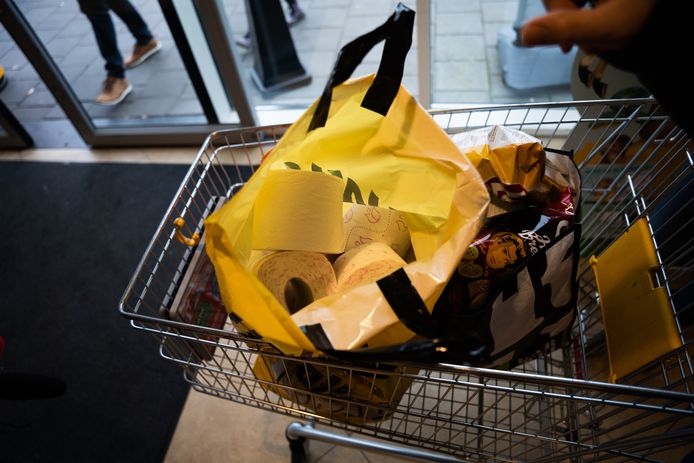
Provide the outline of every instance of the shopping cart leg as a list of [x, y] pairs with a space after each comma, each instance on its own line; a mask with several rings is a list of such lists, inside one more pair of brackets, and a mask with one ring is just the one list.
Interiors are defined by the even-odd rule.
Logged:
[[[291, 463], [308, 463], [308, 451], [309, 441], [306, 437], [292, 435], [290, 431], [290, 426], [286, 428], [285, 435], [288, 441], [291, 454]], [[308, 427], [313, 427], [313, 422], [312, 420], [307, 423]]]

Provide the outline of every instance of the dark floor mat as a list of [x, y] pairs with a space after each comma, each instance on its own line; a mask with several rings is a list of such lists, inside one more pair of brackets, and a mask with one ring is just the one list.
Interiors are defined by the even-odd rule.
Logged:
[[0, 334], [7, 342], [0, 368], [61, 378], [68, 388], [61, 398], [30, 401], [0, 401], [0, 461], [158, 462], [163, 459], [187, 393], [180, 368], [158, 357], [155, 339], [134, 329], [118, 314], [117, 304], [134, 270], [186, 171], [186, 166], [155, 165], [30, 163], [0, 162], [0, 222], [3, 232], [0, 244]]

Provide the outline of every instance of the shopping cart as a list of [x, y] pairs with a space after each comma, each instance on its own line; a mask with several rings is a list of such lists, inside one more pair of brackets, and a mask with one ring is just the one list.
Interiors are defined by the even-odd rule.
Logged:
[[[133, 327], [155, 335], [161, 356], [182, 366], [185, 379], [196, 391], [303, 420], [290, 425], [286, 433], [298, 461], [306, 439], [315, 439], [407, 457], [443, 461], [592, 461], [607, 460], [678, 461], [694, 449], [693, 280], [694, 240], [692, 233], [694, 169], [691, 140], [649, 99], [514, 105], [431, 111], [433, 117], [449, 134], [494, 124], [520, 129], [541, 139], [546, 146], [574, 151], [582, 173], [582, 257], [578, 275], [580, 283], [576, 323], [561, 350], [545, 350], [511, 371], [454, 365], [350, 365], [323, 358], [289, 358], [248, 332], [240, 333], [226, 316], [216, 323], [171, 316], [172, 305], [183, 288], [194, 250], [180, 241], [203, 233], [203, 221], [219, 201], [232, 197], [286, 130], [285, 125], [215, 132], [206, 139], [136, 270], [120, 304], [120, 313], [130, 319]], [[602, 254], [638, 220], [645, 221], [658, 261], [650, 275], [653, 286], [664, 288], [669, 314], [674, 320], [679, 347], [656, 357], [613, 382], [608, 381], [611, 370], [598, 290], [589, 257]], [[381, 420], [366, 419], [375, 403], [353, 394], [352, 385], [356, 378], [387, 379], [408, 387], [401, 399], [378, 403]], [[271, 359], [274, 365], [304, 372], [309, 384], [277, 383], [256, 377], [253, 370], [259, 359]], [[334, 384], [310, 384], [310, 372], [321, 371], [345, 378], [339, 390]], [[650, 333], [630, 333], [645, 340]], [[318, 413], [316, 403], [329, 403]], [[337, 431], [318, 429], [315, 425], [324, 425]]]

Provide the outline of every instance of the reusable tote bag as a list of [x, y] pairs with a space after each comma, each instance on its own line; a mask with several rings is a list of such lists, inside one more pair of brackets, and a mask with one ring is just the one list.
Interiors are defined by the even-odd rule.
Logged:
[[[401, 84], [405, 59], [412, 40], [414, 12], [399, 4], [394, 13], [383, 25], [343, 47], [322, 96], [293, 124], [241, 190], [223, 208], [206, 220], [207, 251], [215, 267], [224, 304], [235, 319], [289, 355], [317, 351], [315, 344], [341, 350], [402, 344], [416, 335], [402, 321], [416, 316], [409, 311], [423, 308], [408, 301], [413, 294], [430, 313], [455, 268], [483, 222], [489, 199], [484, 185], [473, 165]], [[258, 268], [280, 253], [295, 252], [296, 259], [310, 258], [302, 268], [314, 271], [326, 263], [314, 251], [322, 249], [314, 242], [336, 232], [332, 225], [312, 238], [306, 237], [325, 224], [302, 228], [294, 243], [286, 243], [291, 229], [324, 204], [326, 195], [338, 184], [342, 211], [359, 205], [397, 214], [408, 233], [412, 248], [404, 266], [391, 275], [407, 289], [400, 297], [386, 299], [376, 278], [343, 291], [327, 285], [322, 298], [303, 290], [307, 305], [297, 310], [288, 310], [284, 294], [273, 293], [262, 281]], [[386, 40], [378, 73], [353, 80], [347, 80], [372, 47]], [[343, 251], [331, 244], [321, 251], [330, 263]], [[333, 212], [325, 213], [325, 222], [334, 222]]]

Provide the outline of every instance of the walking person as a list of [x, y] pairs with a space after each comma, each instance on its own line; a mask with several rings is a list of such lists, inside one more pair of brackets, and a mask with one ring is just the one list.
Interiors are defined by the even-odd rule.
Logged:
[[[105, 61], [107, 76], [102, 86], [101, 92], [96, 98], [96, 103], [104, 105], [115, 105], [121, 102], [132, 90], [132, 86], [125, 75], [125, 70], [136, 67], [161, 49], [161, 43], [152, 34], [144, 20], [129, 0], [78, 0], [81, 10], [91, 22], [100, 52]], [[119, 51], [114, 24], [110, 15], [111, 9], [127, 26], [136, 41], [131, 55], [124, 61]]]

